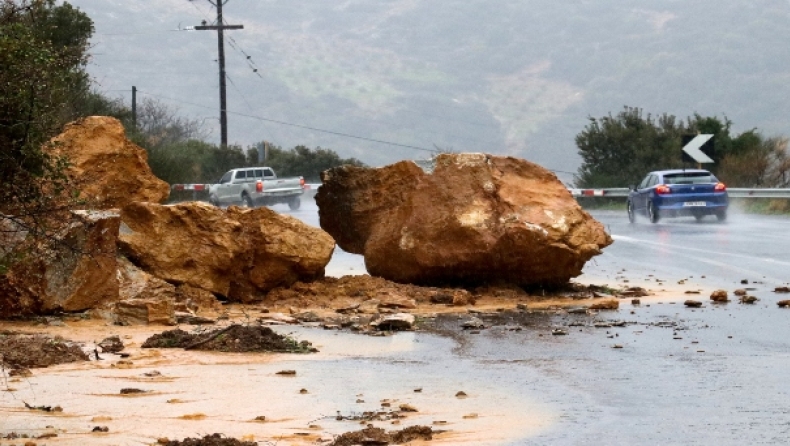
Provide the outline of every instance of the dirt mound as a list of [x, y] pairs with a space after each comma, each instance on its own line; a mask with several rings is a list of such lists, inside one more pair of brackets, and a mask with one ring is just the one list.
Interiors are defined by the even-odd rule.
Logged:
[[349, 432], [339, 435], [329, 446], [349, 446], [361, 444], [375, 444], [379, 445], [402, 444], [416, 440], [431, 440], [433, 433], [432, 428], [427, 426], [411, 426], [401, 430], [388, 432], [381, 428], [369, 427], [359, 431]]
[[180, 329], [164, 331], [149, 338], [143, 343], [142, 348], [183, 348], [189, 350], [196, 350], [230, 352], [269, 352], [292, 353], [306, 353], [318, 351], [307, 341], [298, 341], [289, 337], [278, 334], [268, 327], [260, 326], [250, 326], [234, 324], [224, 328], [203, 332], [189, 333]]
[[18, 333], [2, 332], [0, 336], [0, 362], [4, 366], [12, 369], [35, 368], [41, 368], [58, 364], [90, 360], [80, 347], [65, 339], [58, 337], [51, 337], [44, 335], [31, 335]]
[[257, 446], [257, 442], [241, 441], [236, 439], [224, 437], [220, 434], [216, 433], [212, 435], [207, 435], [202, 438], [187, 438], [181, 441], [169, 441], [165, 443], [165, 446]]

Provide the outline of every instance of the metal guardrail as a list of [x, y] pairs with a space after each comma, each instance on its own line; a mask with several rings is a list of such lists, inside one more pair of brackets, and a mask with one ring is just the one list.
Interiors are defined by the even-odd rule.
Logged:
[[[784, 188], [728, 188], [727, 191], [730, 198], [785, 198], [790, 199], [790, 189]], [[574, 197], [627, 197], [629, 193], [629, 188], [606, 188], [604, 189], [569, 189], [571, 193]]]
[[[730, 198], [767, 198], [790, 199], [790, 189], [786, 188], [728, 188], [727, 191]], [[570, 188], [569, 190], [574, 197], [610, 197], [615, 198], [619, 197], [624, 198], [628, 196], [629, 192], [629, 188], [614, 188], [588, 189]], [[211, 184], [174, 184], [170, 187], [172, 191], [192, 191], [194, 199], [198, 199], [198, 193], [207, 193]], [[320, 186], [318, 183], [308, 183], [304, 185], [305, 195], [313, 197]]]

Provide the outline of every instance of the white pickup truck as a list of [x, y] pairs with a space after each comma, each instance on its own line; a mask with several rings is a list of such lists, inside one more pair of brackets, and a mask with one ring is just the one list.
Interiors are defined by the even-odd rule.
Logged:
[[232, 169], [224, 174], [217, 184], [212, 184], [209, 189], [209, 202], [216, 206], [224, 206], [234, 204], [251, 207], [281, 203], [287, 203], [292, 210], [298, 209], [301, 202], [300, 198], [304, 191], [304, 181], [303, 177], [278, 178], [273, 170], [268, 167], [252, 167], [246, 168]]

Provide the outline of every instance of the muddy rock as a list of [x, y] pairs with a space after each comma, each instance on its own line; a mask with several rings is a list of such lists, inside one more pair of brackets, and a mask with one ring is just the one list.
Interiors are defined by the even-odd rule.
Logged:
[[402, 283], [428, 284], [451, 283], [480, 283], [500, 280], [523, 285], [564, 283], [580, 274], [585, 262], [613, 242], [602, 225], [581, 209], [563, 184], [549, 171], [535, 164], [519, 159], [478, 154], [445, 154], [437, 156], [433, 173], [426, 173], [410, 160], [380, 168], [340, 167], [325, 171], [316, 197], [321, 226], [334, 237], [340, 247], [346, 251], [364, 255], [367, 269], [371, 274]]
[[133, 262], [144, 270], [168, 282], [189, 285], [239, 302], [248, 303], [261, 299], [264, 294], [273, 288], [289, 286], [300, 280], [307, 282], [323, 277], [325, 267], [332, 255], [335, 241], [322, 230], [311, 227], [292, 217], [278, 214], [267, 208], [246, 209], [233, 206], [225, 210], [204, 203], [190, 202], [171, 206], [165, 206], [149, 203], [134, 203], [123, 209], [120, 248]]
[[109, 353], [116, 353], [122, 351], [125, 347], [123, 343], [118, 335], [114, 335], [106, 338], [101, 341], [98, 345], [102, 352]]
[[119, 286], [116, 268], [117, 240], [120, 222], [119, 214], [108, 211], [74, 211], [68, 221], [63, 222], [52, 238], [38, 248], [35, 256], [29, 256], [17, 263], [5, 274], [0, 276], [0, 317], [53, 313], [58, 311], [73, 312], [89, 309], [103, 302], [118, 300]]
[[737, 289], [732, 293], [736, 296], [746, 296], [747, 294], [747, 290], [743, 289]]
[[615, 310], [619, 308], [619, 301], [615, 299], [606, 299], [608, 300], [603, 300], [590, 305], [589, 309], [594, 310]]
[[414, 315], [407, 313], [397, 313], [393, 314], [390, 314], [383, 316], [379, 319], [371, 322], [370, 325], [378, 330], [385, 331], [400, 331], [411, 330], [414, 324], [416, 319]]
[[417, 440], [432, 440], [433, 434], [432, 428], [427, 426], [412, 426], [401, 430], [388, 432], [383, 429], [374, 427], [369, 427], [359, 431], [349, 432], [339, 435], [329, 446], [375, 445], [405, 444]]
[[710, 299], [715, 302], [727, 302], [729, 301], [728, 294], [726, 290], [716, 290], [711, 294]]
[[757, 297], [749, 295], [745, 295], [740, 297], [739, 302], [743, 304], [753, 304], [759, 300]]
[[122, 124], [116, 118], [97, 116], [91, 116], [68, 124], [62, 133], [53, 139], [52, 153], [68, 158], [70, 165], [65, 172], [71, 182], [80, 192], [80, 198], [86, 200], [92, 208], [104, 209], [121, 208], [134, 201], [162, 203], [166, 201], [169, 195], [169, 185], [153, 175], [147, 161], [147, 152], [126, 138]]
[[253, 441], [243, 441], [233, 438], [229, 438], [217, 433], [211, 435], [207, 435], [201, 438], [187, 438], [181, 441], [171, 440], [160, 441], [159, 443], [165, 446], [256, 446], [259, 444]]
[[790, 287], [786, 286], [781, 286], [775, 288], [774, 292], [779, 293], [790, 293]]
[[702, 302], [697, 300], [686, 300], [684, 303], [685, 306], [693, 308], [698, 308], [702, 306]]
[[166, 299], [126, 299], [116, 303], [114, 309], [115, 322], [121, 325], [175, 325], [176, 321], [173, 301]]
[[790, 307], [790, 300], [780, 300], [782, 301], [778, 301], [777, 304], [780, 308]]
[[7, 369], [23, 369], [47, 367], [51, 365], [82, 361], [89, 361], [88, 357], [79, 346], [63, 338], [37, 334], [33, 335], [0, 332], [0, 365]]

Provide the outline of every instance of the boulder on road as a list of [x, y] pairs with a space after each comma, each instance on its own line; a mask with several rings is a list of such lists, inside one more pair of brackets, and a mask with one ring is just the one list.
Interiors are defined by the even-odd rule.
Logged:
[[130, 260], [145, 271], [170, 283], [184, 284], [226, 297], [230, 300], [247, 303], [261, 299], [265, 293], [276, 287], [287, 287], [298, 281], [308, 282], [324, 276], [324, 269], [334, 251], [334, 240], [321, 229], [311, 227], [292, 217], [279, 214], [267, 208], [246, 209], [233, 206], [223, 210], [205, 203], [189, 202], [171, 206], [165, 206], [152, 203], [132, 203], [121, 211], [122, 224], [119, 243], [122, 251]]
[[88, 202], [91, 207], [101, 209], [121, 208], [134, 201], [144, 201], [160, 203], [166, 201], [169, 195], [169, 184], [154, 176], [147, 162], [147, 152], [126, 138], [122, 124], [116, 118], [101, 116], [90, 116], [68, 124], [62, 133], [54, 138], [51, 152], [56, 155], [64, 156], [69, 160], [70, 164], [66, 172], [72, 186], [80, 191], [80, 197]]
[[0, 276], [0, 317], [7, 317], [51, 313], [60, 311], [73, 312], [89, 309], [104, 302], [117, 300], [119, 296], [119, 286], [116, 263], [117, 240], [120, 220], [118, 213], [107, 211], [74, 211], [69, 220], [64, 222], [54, 235], [40, 244], [34, 255], [27, 255], [11, 266], [10, 270]]
[[364, 255], [368, 273], [397, 282], [423, 284], [509, 282], [521, 285], [561, 284], [580, 274], [585, 263], [613, 241], [602, 225], [581, 209], [564, 185], [550, 171], [522, 159], [471, 153], [438, 155], [433, 173], [426, 173], [413, 162], [405, 161], [381, 168], [343, 166], [325, 171], [316, 197], [321, 227], [331, 234], [345, 251]]

